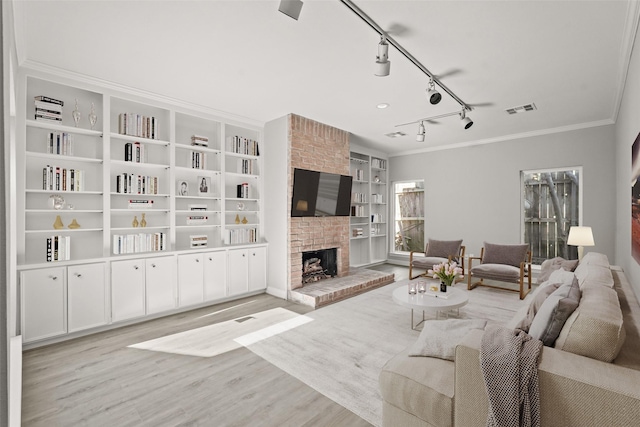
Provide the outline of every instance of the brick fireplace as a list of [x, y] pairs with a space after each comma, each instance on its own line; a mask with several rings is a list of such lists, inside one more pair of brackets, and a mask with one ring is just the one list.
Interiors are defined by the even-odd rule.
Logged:
[[[349, 175], [349, 132], [332, 127], [291, 113], [289, 120], [290, 162], [288, 177], [288, 212], [291, 211], [291, 200], [294, 168], [298, 168], [345, 175]], [[289, 217], [289, 229], [290, 291], [303, 286], [302, 279], [303, 252], [315, 251], [336, 248], [337, 277], [349, 275], [349, 217]]]

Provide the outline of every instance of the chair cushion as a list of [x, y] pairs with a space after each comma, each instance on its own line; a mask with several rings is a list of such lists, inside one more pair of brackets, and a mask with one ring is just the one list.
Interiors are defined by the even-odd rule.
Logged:
[[471, 272], [472, 276], [485, 279], [512, 282], [518, 282], [520, 278], [520, 269], [511, 265], [499, 264], [486, 264], [485, 263], [472, 267]]
[[430, 257], [414, 256], [412, 263], [412, 267], [420, 268], [425, 269], [431, 269], [434, 265], [449, 261], [448, 258], [434, 257]]
[[429, 239], [425, 251], [425, 256], [430, 257], [438, 257], [447, 258], [447, 261], [449, 256], [458, 256], [460, 252], [460, 248], [462, 244], [462, 240], [446, 241], [437, 240]]
[[482, 261], [482, 264], [500, 264], [511, 265], [519, 268], [521, 262], [525, 261], [528, 248], [528, 244], [508, 245], [485, 243], [484, 244], [484, 253]]
[[534, 318], [528, 332], [532, 337], [541, 340], [545, 346], [553, 346], [563, 327], [566, 321], [578, 306], [580, 301], [580, 289], [576, 277], [571, 285], [562, 285], [546, 298]]

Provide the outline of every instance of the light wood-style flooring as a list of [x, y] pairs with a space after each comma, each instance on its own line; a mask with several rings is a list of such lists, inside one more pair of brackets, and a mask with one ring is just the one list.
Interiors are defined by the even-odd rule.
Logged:
[[[204, 358], [132, 349], [126, 347], [132, 344], [248, 315], [252, 313], [280, 307], [303, 314], [312, 310], [308, 307], [263, 294], [145, 322], [27, 351], [23, 354], [23, 385], [22, 416], [23, 426], [303, 426], [370, 426], [366, 421], [243, 347], [212, 358]], [[397, 281], [408, 277], [408, 268], [384, 264], [373, 269], [395, 273]]]

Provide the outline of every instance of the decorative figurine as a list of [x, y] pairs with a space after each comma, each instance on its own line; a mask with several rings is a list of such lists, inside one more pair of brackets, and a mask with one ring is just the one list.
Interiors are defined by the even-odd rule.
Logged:
[[236, 224], [240, 224], [240, 218], [238, 213], [235, 218], [235, 222]]
[[141, 216], [140, 227], [145, 227], [147, 226], [147, 222], [145, 218], [145, 213], [141, 213]]
[[76, 97], [75, 102], [75, 108], [72, 113], [72, 116], [75, 123], [75, 127], [78, 127], [80, 119], [81, 119], [81, 113], [79, 110], [78, 105], [78, 101]]
[[95, 111], [95, 105], [93, 101], [91, 104], [91, 108], [90, 113], [88, 116], [88, 117], [90, 124], [91, 129], [93, 130], [98, 118]]
[[248, 222], [247, 218], [245, 217], [247, 216], [243, 217], [242, 222], [243, 224], [247, 224]]
[[75, 218], [74, 218], [70, 224], [68, 226], [69, 229], [76, 229], [80, 228], [80, 225]]
[[139, 224], [137, 217], [138, 216], [134, 216], [134, 220], [132, 222], [132, 227], [137, 228]]
[[57, 215], [55, 220], [53, 224], [54, 229], [62, 229], [64, 226], [62, 222], [61, 217], [60, 215]]

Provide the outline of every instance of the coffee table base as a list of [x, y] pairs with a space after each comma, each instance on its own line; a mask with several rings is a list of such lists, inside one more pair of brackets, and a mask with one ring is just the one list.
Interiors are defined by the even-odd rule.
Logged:
[[[422, 310], [422, 319], [418, 323], [414, 325], [414, 309], [411, 309], [411, 326], [412, 330], [417, 330], [418, 326], [419, 326], [426, 321], [425, 316], [425, 312], [426, 311]], [[436, 320], [438, 319], [441, 312], [446, 313], [448, 313], [454, 310], [437, 310], [436, 313]], [[459, 309], [456, 309], [456, 315], [459, 316]], [[448, 315], [445, 317], [448, 318]]]

